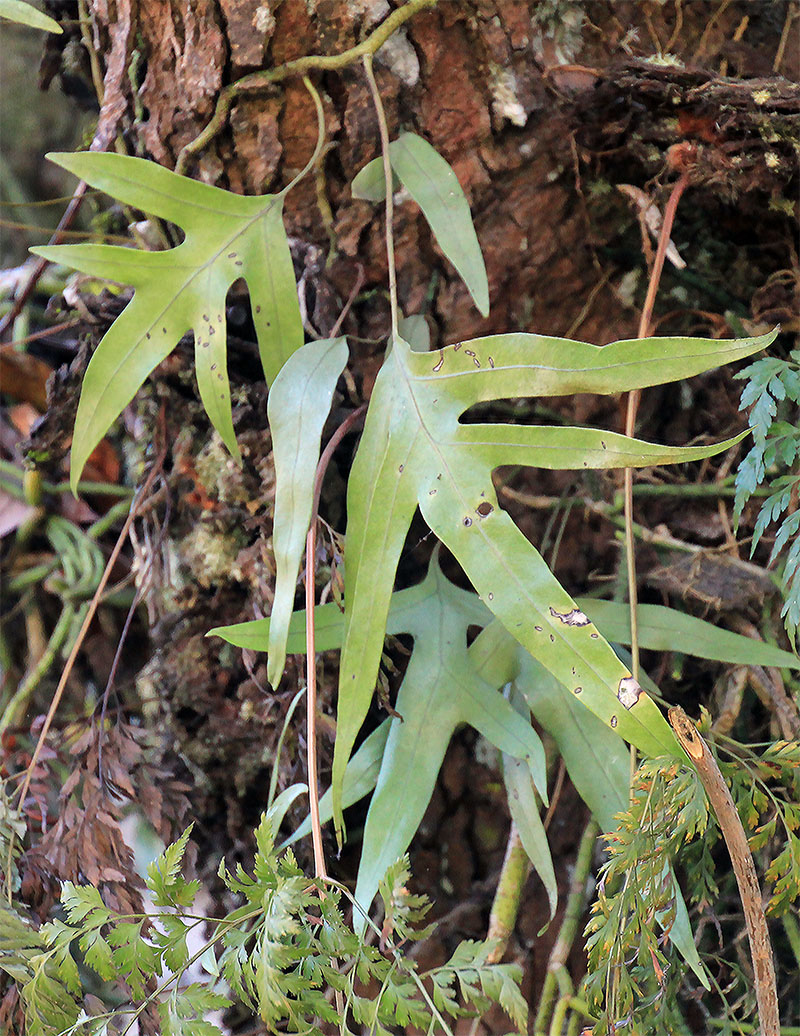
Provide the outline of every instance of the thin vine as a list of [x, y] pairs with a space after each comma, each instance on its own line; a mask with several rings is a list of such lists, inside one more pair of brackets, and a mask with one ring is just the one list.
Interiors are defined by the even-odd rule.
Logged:
[[434, 7], [439, 0], [411, 0], [393, 12], [367, 37], [359, 44], [337, 55], [310, 55], [292, 60], [274, 68], [252, 73], [227, 86], [220, 93], [214, 113], [206, 127], [194, 139], [184, 146], [178, 156], [174, 172], [184, 175], [192, 157], [204, 149], [224, 127], [234, 100], [242, 94], [258, 91], [278, 82], [313, 71], [338, 71], [350, 66], [367, 56], [373, 56], [397, 29], [421, 10]]

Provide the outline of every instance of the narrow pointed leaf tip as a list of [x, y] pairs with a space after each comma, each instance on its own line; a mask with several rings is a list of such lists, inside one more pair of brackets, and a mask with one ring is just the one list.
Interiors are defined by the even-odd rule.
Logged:
[[[487, 273], [466, 197], [452, 168], [426, 140], [412, 133], [402, 133], [388, 148], [393, 172], [422, 211], [443, 253], [461, 276], [482, 316], [489, 316], [489, 293]], [[369, 163], [361, 170], [352, 183], [353, 197], [376, 202], [385, 199], [385, 183], [382, 170], [382, 160], [378, 158]]]
[[22, 0], [0, 0], [0, 18], [56, 34], [62, 34], [63, 30], [60, 24], [52, 18]]
[[348, 350], [345, 338], [309, 342], [291, 356], [279, 373], [269, 392], [268, 414], [273, 447], [276, 481], [273, 544], [276, 566], [276, 586], [269, 630], [268, 680], [274, 689], [280, 681], [284, 669], [288, 631], [293, 608], [298, 574], [312, 511], [315, 478], [323, 427], [328, 416], [336, 383], [347, 361]]
[[49, 261], [64, 263], [84, 273], [133, 287], [135, 295], [95, 349], [84, 379], [73, 436], [70, 481], [74, 493], [89, 455], [153, 369], [165, 359], [186, 332], [194, 331], [198, 391], [210, 420], [234, 457], [240, 459], [233, 426], [226, 356], [226, 294], [232, 282], [241, 277], [247, 281], [263, 369], [270, 384], [286, 360], [304, 341], [291, 256], [282, 219], [281, 196], [244, 197], [179, 176], [151, 161], [116, 154], [84, 153], [49, 155], [50, 160], [125, 204], [180, 226], [186, 237], [178, 247], [156, 252], [117, 246], [86, 244], [44, 247], [31, 250]]

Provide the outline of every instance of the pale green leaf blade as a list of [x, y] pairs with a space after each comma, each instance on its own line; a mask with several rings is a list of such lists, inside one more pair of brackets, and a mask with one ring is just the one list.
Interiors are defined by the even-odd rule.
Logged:
[[392, 595], [387, 623], [387, 633], [410, 633], [418, 641], [425, 642], [427, 648], [433, 625], [438, 631], [438, 658], [445, 656], [445, 644], [449, 645], [462, 664], [465, 657], [466, 634], [469, 626], [484, 626], [492, 621], [491, 613], [474, 593], [460, 589], [445, 576], [440, 567], [440, 547], [437, 543], [432, 554], [424, 580], [420, 583]]
[[[462, 471], [454, 472], [452, 468], [435, 481], [436, 495], [422, 494], [420, 500], [422, 513], [431, 528], [457, 557], [477, 591], [509, 632], [586, 706], [614, 730], [648, 756], [665, 754], [679, 757], [680, 749], [668, 724], [652, 700], [639, 687], [611, 649], [591, 624], [572, 619], [577, 607], [550, 572], [540, 555], [498, 506], [490, 478], [480, 473]], [[491, 505], [491, 511], [483, 519], [475, 512], [482, 501]]]
[[[391, 720], [387, 719], [372, 731], [352, 756], [347, 765], [344, 778], [342, 796], [342, 806], [346, 809], [373, 791], [377, 781], [389, 732]], [[327, 789], [319, 801], [320, 821], [324, 825], [332, 818], [333, 814], [331, 789]], [[287, 845], [311, 833], [311, 822], [308, 816], [286, 841]]]
[[116, 198], [125, 204], [180, 226], [202, 220], [205, 226], [212, 225], [216, 231], [230, 216], [246, 218], [258, 215], [263, 199], [234, 194], [175, 173], [156, 163], [144, 159], [108, 152], [79, 151], [47, 154], [46, 158], [96, 189]]
[[[205, 635], [220, 637], [233, 646], [259, 652], [267, 652], [270, 633], [270, 618], [264, 618], [210, 629]], [[317, 652], [341, 648], [344, 638], [345, 621], [343, 614], [334, 601], [315, 607], [315, 639]], [[305, 629], [305, 611], [297, 611], [292, 614], [289, 624], [286, 646], [286, 654], [304, 654], [306, 650]]]
[[461, 685], [458, 697], [459, 721], [471, 725], [504, 754], [522, 760], [525, 764], [541, 798], [548, 802], [545, 752], [539, 736], [531, 725], [527, 717], [523, 718], [493, 686], [480, 679], [477, 674], [468, 671], [463, 675], [466, 682]]
[[[377, 203], [383, 201], [386, 196], [386, 185], [382, 155], [368, 163], [361, 169], [351, 183], [351, 192], [354, 199], [363, 200]], [[396, 191], [400, 185], [396, 173], [392, 172], [393, 190]]]
[[485, 318], [489, 311], [489, 295], [486, 269], [467, 200], [455, 174], [449, 165], [428, 142], [415, 134], [404, 133], [389, 146], [392, 168], [422, 211], [441, 249], [463, 279], [479, 311]]
[[[423, 653], [415, 651], [399, 693], [396, 707], [403, 720], [392, 719], [376, 787], [371, 802], [364, 831], [355, 898], [366, 913], [369, 909], [387, 868], [406, 851], [430, 801], [444, 756], [457, 722], [457, 713], [452, 703], [443, 698], [441, 685], [433, 674], [434, 687], [421, 669]], [[363, 930], [365, 920], [354, 919], [354, 928]]]
[[452, 446], [461, 448], [493, 469], [502, 465], [513, 464], [551, 469], [609, 469], [674, 464], [699, 460], [726, 451], [743, 439], [749, 432], [707, 446], [687, 447], [662, 445], [595, 428], [515, 426], [504, 424], [458, 425]]
[[168, 290], [158, 293], [158, 326], [151, 320], [144, 323], [131, 302], [119, 316], [102, 340], [89, 362], [82, 386], [71, 450], [70, 480], [74, 494], [86, 461], [118, 416], [131, 400], [145, 379], [171, 352], [176, 342], [186, 331], [188, 318], [178, 300], [172, 299]]
[[199, 390], [210, 419], [235, 457], [239, 458], [232, 423], [225, 349], [224, 301], [228, 288], [240, 276], [248, 282], [264, 372], [270, 383], [290, 354], [302, 345], [303, 335], [291, 258], [282, 218], [281, 196], [243, 197], [177, 175], [152, 162], [120, 155], [83, 152], [51, 156], [58, 164], [128, 204], [178, 224], [185, 230], [185, 240], [175, 248], [159, 252], [95, 245], [57, 246], [34, 250], [51, 261], [65, 262], [88, 273], [135, 287], [133, 299], [102, 340], [89, 365], [76, 420], [71, 465], [71, 482], [74, 492], [85, 460], [151, 371], [168, 354], [183, 334], [193, 330], [197, 344]]
[[291, 806], [300, 795], [308, 793], [308, 785], [302, 782], [296, 782], [283, 790], [274, 800], [266, 815], [274, 831], [278, 830]]
[[658, 338], [616, 342], [603, 347], [570, 340], [525, 333], [498, 335], [467, 341], [426, 354], [416, 354], [406, 362], [418, 385], [439, 399], [444, 394], [466, 407], [493, 399], [526, 396], [553, 396], [587, 392], [606, 394], [632, 390], [683, 379], [748, 356], [768, 346], [776, 336], [777, 329], [762, 336], [733, 340], [709, 340], [689, 338]]
[[[640, 604], [637, 609], [639, 645], [649, 650], [673, 651], [730, 664], [796, 669], [800, 668], [800, 658], [793, 653], [719, 627], [675, 609], [659, 605]], [[621, 644], [630, 645], [630, 611], [627, 604], [593, 599], [580, 598], [577, 603], [592, 619], [604, 637]]]
[[573, 785], [591, 810], [603, 831], [612, 831], [616, 826], [615, 816], [627, 808], [629, 799], [630, 757], [622, 739], [591, 712], [576, 701], [574, 696], [540, 663], [524, 652], [522, 656], [521, 671], [515, 682], [535, 718], [553, 738], [563, 759]]
[[547, 836], [539, 811], [540, 807], [535, 792], [529, 769], [524, 763], [503, 753], [503, 773], [510, 813], [519, 833], [523, 847], [546, 890], [550, 909], [550, 920], [554, 917], [558, 899], [557, 884]]
[[237, 242], [237, 258], [233, 262], [241, 262], [250, 295], [252, 315], [257, 335], [261, 360], [267, 383], [271, 385], [283, 364], [305, 342], [292, 260], [283, 219], [282, 197], [276, 196], [274, 202], [265, 209], [263, 219], [254, 225], [252, 231]]
[[[227, 285], [240, 275], [247, 279], [262, 364], [267, 381], [271, 384], [283, 363], [304, 341], [302, 322], [297, 301], [294, 271], [282, 215], [283, 198], [278, 195], [247, 197], [224, 191], [174, 173], [152, 162], [126, 156], [80, 152], [47, 155], [51, 160], [100, 189], [131, 205], [184, 227], [191, 241], [190, 228], [199, 227], [199, 237], [212, 234], [225, 245], [216, 258], [228, 274]], [[237, 222], [239, 232], [225, 243], [226, 231]], [[174, 256], [177, 250], [173, 249], [167, 254]]]
[[186, 254], [179, 250], [185, 247], [185, 243], [176, 248], [165, 251], [153, 252], [113, 245], [85, 243], [80, 244], [47, 246], [32, 248], [31, 252], [55, 263], [62, 263], [88, 275], [137, 288], [148, 283], [153, 270], [157, 270], [161, 278], [168, 277], [175, 269], [185, 266], [181, 258]]
[[381, 368], [388, 373], [374, 389], [361, 441], [349, 478], [347, 498], [348, 521], [345, 558], [345, 637], [340, 664], [337, 728], [332, 774], [334, 820], [341, 835], [341, 788], [345, 767], [360, 726], [367, 713], [376, 678], [397, 563], [416, 505], [416, 489], [413, 478], [416, 438], [408, 421], [411, 416], [403, 398], [399, 399], [390, 374], [396, 363], [394, 352]]
[[670, 879], [673, 887], [674, 897], [675, 915], [668, 933], [670, 939], [706, 990], [711, 990], [711, 982], [707, 971], [697, 950], [686, 903], [674, 872], [670, 866]]
[[469, 652], [472, 663], [476, 670], [487, 683], [494, 687], [501, 687], [515, 679], [519, 672], [520, 647], [517, 642], [508, 632], [497, 619], [493, 618], [470, 645]]
[[0, 18], [4, 18], [14, 22], [60, 35], [63, 31], [59, 23], [22, 0], [0, 0]]
[[336, 383], [347, 361], [348, 349], [344, 337], [311, 342], [297, 350], [284, 365], [270, 389], [268, 403], [268, 414], [272, 439], [276, 479], [273, 543], [276, 566], [276, 582], [269, 637], [268, 680], [276, 688], [283, 674], [289, 625], [294, 602], [298, 574], [311, 515], [316, 470], [323, 427], [328, 416]]
[[414, 314], [407, 317], [402, 317], [399, 321], [398, 327], [401, 338], [408, 343], [413, 351], [427, 353], [430, 348], [430, 328], [424, 314]]
[[[407, 631], [419, 605], [427, 598], [436, 593], [436, 589], [425, 582], [416, 585], [392, 594], [386, 629], [387, 634], [397, 634]], [[214, 628], [208, 631], [205, 636], [219, 636], [234, 646], [264, 653], [268, 650], [270, 626], [270, 618], [265, 618]], [[341, 648], [344, 640], [345, 616], [334, 601], [315, 607], [315, 639], [317, 651], [326, 651]], [[286, 654], [304, 654], [306, 650], [305, 629], [305, 610], [298, 610], [292, 614], [289, 622]], [[484, 610], [476, 613], [474, 624], [481, 624], [488, 613], [475, 596], [476, 607]]]
[[195, 333], [195, 365], [198, 390], [205, 410], [212, 424], [219, 434], [223, 442], [237, 463], [241, 463], [241, 453], [236, 440], [232, 417], [230, 386], [227, 368], [225, 297], [224, 284], [220, 294], [214, 289], [220, 285], [213, 285], [213, 270], [208, 270], [205, 275], [206, 285], [205, 291], [207, 320], [202, 323]]

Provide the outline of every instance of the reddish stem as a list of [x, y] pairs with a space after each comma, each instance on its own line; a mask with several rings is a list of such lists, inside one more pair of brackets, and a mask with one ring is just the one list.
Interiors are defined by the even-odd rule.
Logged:
[[[655, 258], [650, 276], [646, 298], [639, 323], [638, 338], [646, 338], [650, 331], [654, 304], [660, 281], [678, 203], [689, 182], [689, 174], [685, 170], [674, 185], [665, 209]], [[635, 680], [639, 679], [639, 656], [637, 610], [638, 600], [633, 529], [633, 470], [629, 467], [624, 469], [624, 499], [627, 576], [631, 619], [631, 636], [632, 674]], [[641, 393], [638, 389], [630, 392], [628, 396], [625, 429], [626, 436], [633, 437]]]
[[308, 781], [312, 835], [316, 877], [323, 879], [327, 878], [319, 810], [319, 793], [316, 736], [316, 711], [317, 697], [315, 643], [315, 574], [316, 526], [322, 482], [333, 453], [345, 435], [366, 410], [366, 403], [349, 415], [335, 431], [320, 458], [316, 472], [311, 518], [306, 541], [305, 584], [306, 630], [307, 725]]

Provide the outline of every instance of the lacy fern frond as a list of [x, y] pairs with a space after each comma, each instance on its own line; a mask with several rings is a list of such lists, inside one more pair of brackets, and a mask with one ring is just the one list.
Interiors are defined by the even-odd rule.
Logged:
[[775, 358], [760, 359], [736, 375], [737, 379], [748, 379], [741, 397], [740, 409], [750, 408], [748, 422], [753, 434], [753, 444], [739, 466], [735, 481], [734, 522], [737, 526], [745, 505], [761, 485], [767, 480], [771, 491], [762, 503], [756, 520], [751, 548], [751, 556], [769, 526], [778, 523], [769, 563], [775, 561], [789, 544], [781, 576], [784, 603], [782, 612], [787, 632], [793, 641], [800, 621], [800, 542], [796, 539], [800, 526], [800, 512], [794, 510], [800, 485], [800, 473], [792, 473], [791, 469], [800, 454], [800, 430], [795, 424], [781, 418], [791, 404], [800, 405], [800, 352], [793, 351], [790, 360]]
[[[155, 1002], [164, 1036], [218, 1036], [220, 1029], [208, 1016], [237, 1000], [259, 1016], [270, 1032], [315, 1032], [323, 1023], [366, 1026], [381, 1034], [409, 1025], [424, 1032], [449, 1032], [443, 1016], [460, 1019], [497, 1003], [522, 1030], [526, 1007], [518, 988], [519, 968], [488, 963], [491, 944], [464, 943], [445, 966], [420, 974], [401, 944], [426, 934], [413, 928], [427, 913], [428, 900], [409, 891], [410, 875], [407, 858], [394, 863], [381, 886], [387, 917], [379, 947], [371, 944], [349, 924], [344, 912], [352, 898], [341, 886], [325, 887], [303, 874], [290, 850], [277, 851], [271, 819], [266, 813], [256, 832], [257, 850], [252, 874], [239, 864], [233, 873], [222, 863], [219, 872], [229, 890], [246, 902], [215, 924], [202, 951], [188, 954], [187, 935], [200, 921], [192, 911], [198, 883], [186, 881], [180, 872], [190, 830], [168, 847], [148, 870], [148, 885], [160, 909], [149, 915], [120, 914], [106, 907], [97, 888], [65, 882], [61, 893], [66, 920], [55, 919], [37, 931], [24, 917], [7, 908], [0, 909], [0, 962], [20, 987], [30, 1032], [37, 1036], [77, 1036], [86, 1032], [104, 1033], [112, 1021], [132, 1021], [150, 1004]], [[103, 980], [126, 984], [139, 1006], [114, 1009], [90, 1019], [81, 1008], [84, 988], [82, 963]], [[188, 965], [209, 950], [216, 958], [206, 982], [181, 985]]]

